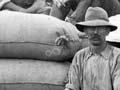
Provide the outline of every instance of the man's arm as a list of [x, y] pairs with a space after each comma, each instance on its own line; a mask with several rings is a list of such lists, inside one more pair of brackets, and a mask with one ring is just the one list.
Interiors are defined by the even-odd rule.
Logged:
[[77, 7], [70, 17], [72, 19], [77, 22], [82, 21], [83, 21], [85, 17], [84, 17], [87, 9], [90, 5], [92, 1], [93, 0], [80, 0], [79, 5], [78, 3]]
[[113, 72], [112, 78], [113, 86], [114, 90], [120, 90], [120, 56], [116, 59], [118, 59], [116, 62], [115, 68]]
[[45, 5], [45, 1], [39, 0], [35, 0], [31, 7], [30, 7], [27, 9], [25, 10], [29, 13], [35, 13], [39, 10], [41, 9], [42, 10]]
[[5, 4], [2, 8], [2, 9], [6, 9], [14, 11], [17, 11], [29, 13], [37, 13], [37, 11], [42, 11], [40, 12], [44, 11], [44, 8], [43, 8], [45, 5], [45, 1], [39, 0], [35, 0], [33, 4], [32, 3], [32, 7], [31, 5], [30, 7], [26, 9], [21, 7], [17, 5], [12, 2], [9, 2]]
[[71, 0], [53, 0], [53, 3], [52, 8], [50, 14], [50, 15], [58, 18], [62, 20], [66, 20], [65, 19], [69, 12], [71, 8]]
[[26, 10], [25, 9], [15, 4], [10, 1], [11, 2], [6, 3], [2, 8], [2, 9], [6, 9], [14, 11]]
[[65, 86], [66, 89], [71, 90], [80, 90], [81, 86], [81, 81], [80, 80], [82, 77], [82, 73], [80, 69], [81, 69], [81, 62], [79, 61], [81, 61], [78, 54], [75, 55], [69, 70], [68, 78], [68, 82]]

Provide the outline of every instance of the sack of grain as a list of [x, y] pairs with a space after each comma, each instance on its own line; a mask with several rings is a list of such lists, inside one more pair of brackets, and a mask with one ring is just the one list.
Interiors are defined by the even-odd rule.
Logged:
[[40, 14], [30, 14], [17, 12], [7, 11], [1, 11], [0, 14], [0, 58], [18, 58], [37, 59], [47, 60], [60, 61], [64, 61], [69, 59], [73, 57], [77, 50], [78, 51], [81, 47], [81, 40], [79, 37], [80, 34], [81, 36], [81, 32], [78, 31], [75, 26], [69, 23], [63, 21], [51, 16]]
[[56, 85], [64, 85], [65, 83], [69, 68], [70, 64], [71, 63], [65, 62], [55, 62], [38, 60], [34, 61], [36, 60], [20, 59], [0, 59], [0, 84], [2, 83], [6, 84], [4, 83], [36, 83]]

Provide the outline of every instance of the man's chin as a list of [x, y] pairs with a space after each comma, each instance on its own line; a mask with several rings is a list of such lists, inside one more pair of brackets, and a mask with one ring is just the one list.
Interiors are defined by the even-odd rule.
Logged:
[[94, 41], [90, 43], [94, 46], [100, 46], [101, 44], [101, 42], [99, 41]]
[[91, 45], [96, 46], [100, 46], [101, 44], [94, 43]]

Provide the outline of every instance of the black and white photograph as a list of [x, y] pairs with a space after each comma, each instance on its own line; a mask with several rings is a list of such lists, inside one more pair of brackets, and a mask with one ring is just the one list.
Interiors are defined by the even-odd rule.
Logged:
[[120, 90], [120, 0], [0, 0], [0, 90]]

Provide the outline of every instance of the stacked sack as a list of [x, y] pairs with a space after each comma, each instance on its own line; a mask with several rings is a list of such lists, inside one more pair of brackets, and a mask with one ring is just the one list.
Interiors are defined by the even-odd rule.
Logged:
[[[37, 83], [56, 85], [62, 85], [62, 88], [56, 88], [56, 90], [63, 90], [64, 86], [64, 82], [66, 78], [68, 70], [69, 70], [70, 63], [66, 62], [70, 59], [73, 58], [74, 54], [80, 49], [83, 48], [82, 41], [79, 37], [83, 35], [83, 33], [79, 32], [76, 28], [76, 27], [69, 23], [60, 20], [54, 17], [41, 14], [30, 14], [17, 12], [7, 11], [1, 11], [0, 14], [0, 59], [1, 57], [0, 64], [0, 70], [1, 68], [0, 75], [0, 83], [6, 83], [6, 88], [8, 87], [7, 84], [8, 83]], [[42, 90], [46, 90], [51, 88], [46, 87], [42, 88], [42, 86], [41, 85]], [[5, 90], [2, 88], [0, 88], [0, 90]], [[25, 88], [21, 90], [26, 90]], [[28, 84], [27, 86], [24, 86], [27, 88]], [[34, 86], [29, 85], [32, 87]], [[17, 90], [17, 88], [14, 89]]]
[[[0, 53], [0, 57], [4, 58], [19, 58], [36, 59], [60, 61], [65, 61], [73, 57], [77, 50], [79, 50], [81, 47], [81, 41], [79, 38], [80, 33], [72, 24], [65, 22], [53, 17], [45, 15], [33, 14], [28, 14], [15, 12], [5, 11], [1, 11], [0, 14]], [[66, 38], [66, 42], [65, 40], [64, 38]], [[66, 43], [61, 43], [64, 42]], [[57, 45], [56, 43], [57, 41]]]
[[118, 14], [119, 15], [111, 16], [109, 19], [111, 24], [116, 25], [118, 27], [117, 30], [116, 30], [112, 32], [110, 32], [110, 33], [107, 37], [107, 41], [111, 44], [115, 46], [120, 48], [120, 22], [119, 24], [120, 20], [120, 15]]

